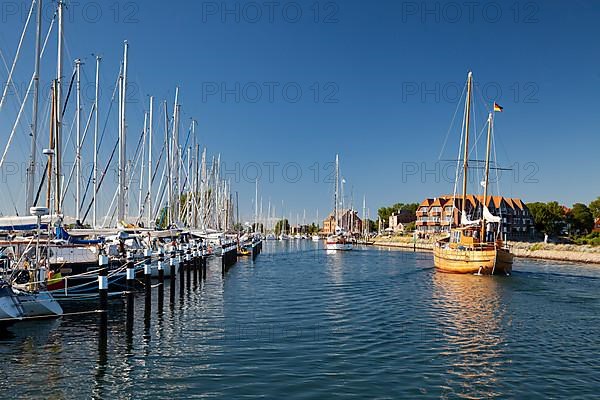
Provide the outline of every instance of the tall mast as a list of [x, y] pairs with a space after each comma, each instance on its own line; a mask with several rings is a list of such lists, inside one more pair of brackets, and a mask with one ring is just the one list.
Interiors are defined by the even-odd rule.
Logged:
[[33, 78], [34, 82], [33, 91], [33, 107], [31, 129], [31, 137], [30, 158], [29, 167], [27, 171], [27, 189], [26, 212], [29, 213], [29, 208], [35, 206], [34, 201], [35, 174], [37, 145], [37, 135], [39, 96], [39, 80], [40, 70], [41, 48], [41, 36], [42, 14], [42, 0], [37, 0], [36, 29], [36, 38], [35, 57], [34, 74]]
[[82, 140], [81, 133], [81, 114], [82, 110], [81, 105], [81, 83], [80, 76], [81, 62], [80, 58], [75, 60], [76, 72], [76, 143], [76, 156], [75, 160], [76, 166], [76, 220], [80, 223], [81, 197], [81, 149], [82, 145], [81, 140]]
[[[488, 124], [487, 141], [486, 152], [485, 175], [484, 187], [483, 204], [482, 208], [487, 206], [487, 197], [488, 191], [489, 173], [490, 155], [491, 141], [491, 137], [493, 121], [493, 115], [490, 111], [488, 118]], [[481, 240], [485, 242], [485, 238], [486, 230], [485, 221], [483, 220], [481, 230]]]
[[119, 168], [118, 213], [118, 221], [124, 221], [125, 217], [126, 181], [126, 128], [126, 113], [127, 91], [127, 68], [128, 46], [128, 42], [124, 40], [123, 66], [122, 77], [121, 75], [120, 98], [121, 102], [120, 107], [120, 120], [119, 143]]
[[140, 168], [140, 177], [138, 193], [138, 213], [140, 221], [142, 217], [143, 206], [142, 202], [143, 198], [143, 192], [144, 168], [144, 164], [145, 156], [144, 152], [147, 144], [148, 120], [148, 113], [144, 111], [144, 119], [142, 139], [142, 148]]
[[98, 180], [98, 171], [97, 162], [98, 144], [99, 122], [99, 74], [101, 57], [97, 55], [96, 60], [96, 67], [95, 90], [95, 101], [94, 110], [95, 114], [94, 131], [93, 173], [93, 182], [94, 186], [93, 191], [93, 228], [97, 227], [97, 202]]
[[62, 129], [62, 101], [61, 97], [62, 87], [63, 63], [62, 59], [64, 36], [64, 21], [63, 14], [64, 4], [63, 0], [58, 0], [57, 11], [58, 20], [57, 69], [56, 92], [56, 122], [55, 133], [56, 137], [55, 142], [56, 183], [55, 203], [56, 205], [55, 210], [58, 215], [61, 211], [61, 186], [62, 142], [62, 137], [61, 133]]
[[179, 220], [179, 211], [180, 175], [179, 177], [180, 171], [179, 164], [180, 160], [179, 143], [179, 112], [178, 101], [179, 87], [176, 87], [173, 114], [173, 128], [172, 132], [173, 136], [172, 147], [173, 145], [172, 154], [172, 166], [173, 184], [172, 195], [174, 195], [173, 202], [174, 211], [173, 212], [175, 220]]
[[338, 220], [338, 201], [339, 179], [339, 158], [337, 154], [336, 155], [335, 176], [335, 182], [334, 203], [334, 213], [335, 225], [334, 230], [335, 232], [335, 227], [339, 227]]
[[191, 225], [192, 209], [191, 211], [192, 203], [191, 177], [192, 169], [192, 147], [188, 145], [187, 152], [187, 171], [186, 188], [187, 192], [186, 201], [186, 218], [187, 226], [190, 227]]
[[471, 110], [472, 81], [472, 72], [468, 72], [467, 93], [466, 105], [465, 118], [465, 143], [463, 165], [463, 188], [461, 210], [461, 219], [465, 214], [466, 204], [468, 163], [469, 141], [470, 114]]
[[164, 114], [165, 136], [166, 159], [167, 171], [167, 182], [168, 180], [167, 189], [167, 225], [170, 226], [172, 222], [172, 190], [173, 180], [171, 166], [172, 168], [172, 160], [171, 143], [169, 139], [169, 122], [167, 106], [167, 102], [165, 101], [163, 102]]
[[208, 175], [207, 177], [206, 158], [206, 148], [203, 148], [201, 164], [201, 170], [200, 193], [200, 200], [201, 222], [201, 226], [203, 230], [206, 229], [207, 217], [208, 199], [206, 198], [207, 188], [207, 183]]
[[200, 192], [199, 187], [200, 182], [199, 177], [199, 170], [200, 148], [199, 143], [196, 143], [195, 156], [195, 172], [194, 195], [194, 228], [198, 228], [198, 210], [200, 202], [198, 196]]
[[152, 225], [152, 161], [153, 129], [153, 96], [150, 96], [149, 113], [148, 151], [148, 188], [147, 193], [148, 199], [147, 226], [150, 228]]
[[255, 181], [255, 210], [254, 227], [253, 232], [256, 232], [257, 230], [258, 218], [258, 177]]
[[53, 177], [53, 164], [55, 152], [55, 145], [56, 116], [57, 112], [56, 99], [56, 80], [53, 80], [51, 87], [51, 116], [49, 138], [49, 148], [47, 170], [47, 181], [46, 204], [46, 208], [50, 209], [51, 205], [51, 200]]
[[366, 226], [366, 195], [363, 195], [363, 211], [362, 213], [363, 217], [362, 222], [363, 220], [363, 234], [366, 238], [365, 224]]

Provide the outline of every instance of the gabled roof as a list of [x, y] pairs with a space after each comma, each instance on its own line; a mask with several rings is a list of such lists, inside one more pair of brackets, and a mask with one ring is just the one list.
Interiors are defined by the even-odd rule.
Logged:
[[430, 205], [433, 201], [434, 200], [430, 198], [426, 198], [419, 206], [420, 207], [426, 207], [430, 206]]
[[438, 197], [439, 198], [437, 198], [432, 202], [431, 206], [434, 207], [441, 207], [442, 205], [442, 199]]

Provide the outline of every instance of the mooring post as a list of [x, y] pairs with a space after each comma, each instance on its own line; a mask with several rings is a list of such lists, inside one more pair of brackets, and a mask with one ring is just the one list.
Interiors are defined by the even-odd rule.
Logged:
[[99, 297], [100, 315], [100, 327], [101, 339], [106, 335], [107, 331], [108, 298], [108, 257], [104, 254], [104, 250], [102, 248], [99, 253], [98, 260], [99, 267], [98, 278]]
[[207, 250], [204, 245], [203, 243], [201, 246], [202, 252], [201, 265], [202, 279], [205, 280], [207, 275], [207, 259], [208, 255], [207, 254]]
[[159, 283], [158, 288], [158, 305], [157, 303], [158, 312], [161, 313], [163, 308], [164, 300], [164, 255], [163, 248], [159, 246], [158, 255], [157, 267], [158, 271], [158, 279]]
[[144, 281], [145, 291], [146, 305], [148, 309], [151, 307], [151, 269], [152, 249], [147, 247], [144, 251]]
[[127, 287], [128, 291], [134, 290], [133, 289], [135, 285], [135, 269], [134, 265], [133, 256], [131, 252], [127, 252], [127, 256], [126, 261], [127, 264], [126, 271]]
[[170, 270], [170, 277], [171, 283], [172, 285], [175, 280], [176, 268], [176, 251], [174, 245], [171, 249], [169, 262]]
[[180, 297], [183, 297], [183, 294], [185, 286], [185, 277], [184, 273], [185, 267], [185, 260], [183, 255], [184, 253], [182, 244], [179, 245], [178, 258], [180, 281]]
[[192, 267], [191, 250], [190, 244], [186, 244], [185, 256], [186, 262], [186, 268], [187, 278], [186, 276], [187, 282], [187, 289], [189, 290], [191, 286], [191, 271]]
[[162, 248], [163, 247], [160, 247], [158, 253], [157, 269], [158, 273], [158, 278], [160, 285], [159, 287], [162, 287], [164, 283], [164, 252]]
[[227, 252], [228, 247], [226, 243], [225, 243], [222, 248], [221, 267], [222, 265], [222, 275], [226, 274], [225, 273], [226, 264]]
[[193, 270], [194, 282], [194, 286], [196, 289], [198, 282], [198, 263], [199, 265], [198, 256], [198, 250], [196, 241], [193, 242], [192, 260]]

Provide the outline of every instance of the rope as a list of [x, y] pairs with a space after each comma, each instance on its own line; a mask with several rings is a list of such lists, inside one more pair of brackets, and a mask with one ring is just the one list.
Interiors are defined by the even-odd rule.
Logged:
[[36, 0], [33, 0], [23, 29], [20, 38], [16, 53], [9, 73], [7, 78], [7, 82], [4, 88], [2, 96], [0, 99], [0, 110], [1, 110], [5, 100], [8, 89], [8, 87], [12, 85], [16, 93], [17, 90], [12, 81], [12, 76], [17, 62], [19, 58], [21, 49], [26, 32], [32, 15]]

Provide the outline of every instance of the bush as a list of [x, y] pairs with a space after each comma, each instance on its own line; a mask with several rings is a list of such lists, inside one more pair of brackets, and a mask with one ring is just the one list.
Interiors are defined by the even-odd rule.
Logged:
[[593, 233], [583, 236], [580, 237], [575, 239], [575, 243], [582, 245], [600, 246], [600, 232], [593, 232]]

